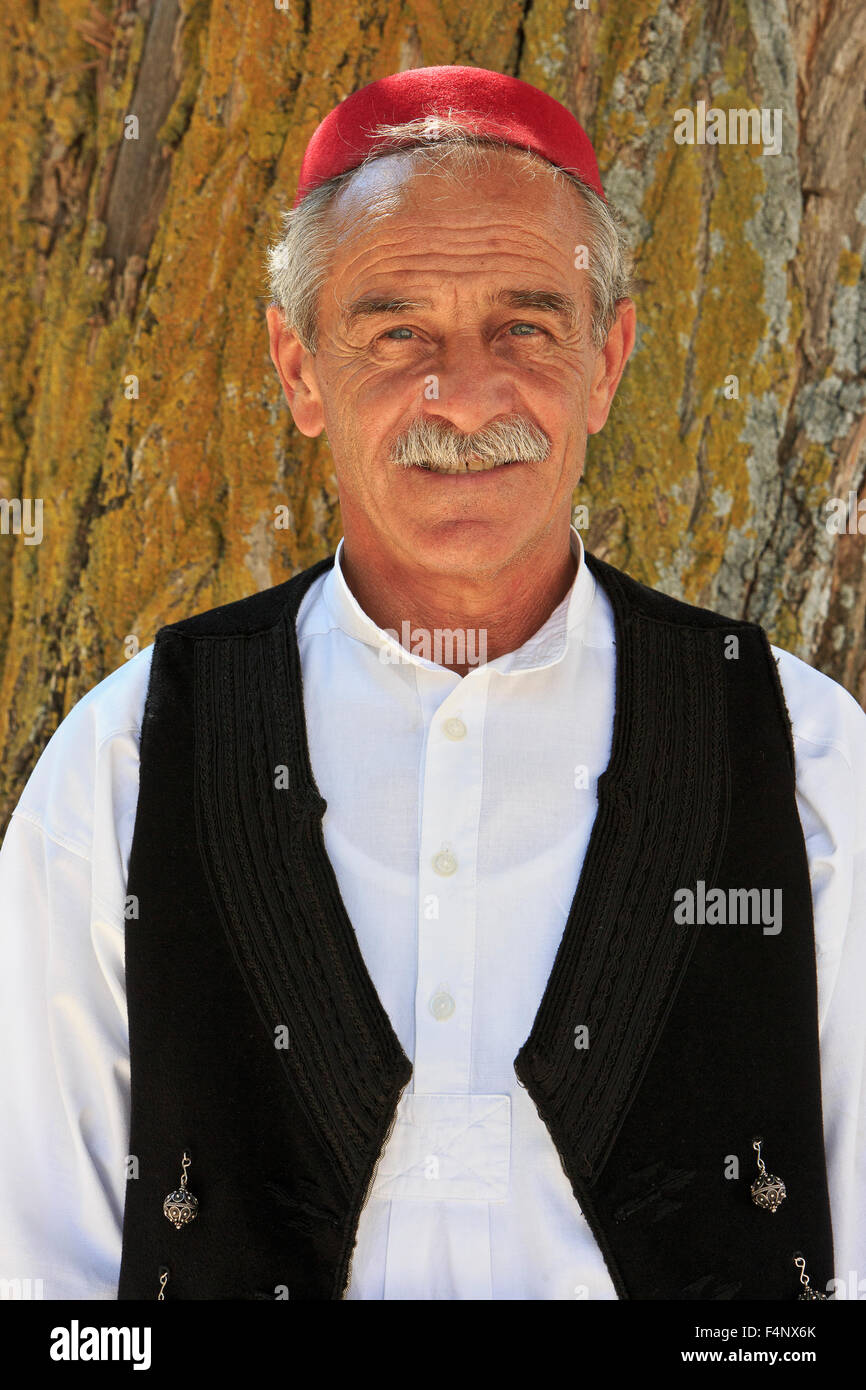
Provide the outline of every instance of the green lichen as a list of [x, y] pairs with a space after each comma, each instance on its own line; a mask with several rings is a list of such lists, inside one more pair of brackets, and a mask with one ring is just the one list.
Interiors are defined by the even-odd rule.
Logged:
[[840, 253], [837, 271], [837, 278], [840, 283], [847, 286], [853, 286], [858, 283], [862, 269], [862, 258], [857, 254], [846, 249]]

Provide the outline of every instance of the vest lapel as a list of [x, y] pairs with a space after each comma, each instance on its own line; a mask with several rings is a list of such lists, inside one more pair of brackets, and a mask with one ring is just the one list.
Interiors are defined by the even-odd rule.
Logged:
[[288, 615], [262, 634], [196, 644], [196, 813], [210, 885], [243, 978], [271, 1039], [279, 1026], [287, 1027], [289, 1046], [278, 1050], [292, 1081], [348, 1184], [357, 1180], [357, 1167], [391, 1119], [389, 1110], [412, 1071], [370, 978], [324, 846], [321, 823], [326, 808], [311, 774], [303, 716], [302, 686], [294, 620]]
[[[598, 781], [598, 809], [580, 878], [555, 961], [530, 1034], [515, 1060], [515, 1070], [545, 1120], [561, 1152], [571, 1153], [582, 1178], [593, 1178], [602, 1169], [661, 1031], [698, 937], [693, 927], [673, 923], [674, 889], [701, 879], [712, 883], [721, 850], [726, 790], [724, 686], [719, 679], [719, 635], [643, 619], [627, 606], [613, 570], [587, 553], [586, 560], [612, 602], [616, 633], [616, 702], [610, 762]], [[575, 1047], [575, 1027], [588, 1028], [588, 1047]]]
[[295, 619], [302, 594], [301, 575], [291, 582], [294, 587], [279, 621], [265, 631], [195, 644], [196, 816], [208, 882], [244, 982], [272, 1041], [278, 1028], [286, 1028], [289, 1046], [277, 1049], [291, 1084], [320, 1135], [348, 1189], [363, 1199], [372, 1176], [369, 1159], [380, 1151], [411, 1069], [370, 978], [325, 849], [321, 821], [327, 805], [316, 787], [309, 760]]

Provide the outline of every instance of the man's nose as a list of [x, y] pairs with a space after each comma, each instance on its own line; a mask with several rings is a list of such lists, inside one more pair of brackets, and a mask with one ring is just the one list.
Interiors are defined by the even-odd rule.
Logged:
[[436, 359], [427, 366], [424, 377], [423, 399], [424, 413], [441, 417], [465, 434], [479, 430], [495, 418], [514, 414], [518, 407], [512, 377], [507, 367], [480, 334], [467, 333], [456, 335], [444, 344]]

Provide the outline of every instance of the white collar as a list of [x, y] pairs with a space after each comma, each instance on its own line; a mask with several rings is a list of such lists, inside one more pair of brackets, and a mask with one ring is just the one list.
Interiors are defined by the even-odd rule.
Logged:
[[[586, 622], [595, 594], [596, 582], [585, 563], [583, 541], [573, 524], [570, 528], [571, 551], [578, 561], [576, 572], [568, 592], [539, 629], [518, 648], [487, 663], [487, 667], [503, 673], [542, 669], [562, 661], [567, 649], [570, 635]], [[375, 649], [388, 648], [403, 664], [412, 663], [426, 669], [443, 670], [441, 666], [404, 648], [386, 631], [380, 628], [363, 610], [346, 582], [341, 563], [344, 541], [342, 537], [337, 547], [334, 564], [326, 575], [322, 590], [322, 597], [332, 623], [350, 636]]]

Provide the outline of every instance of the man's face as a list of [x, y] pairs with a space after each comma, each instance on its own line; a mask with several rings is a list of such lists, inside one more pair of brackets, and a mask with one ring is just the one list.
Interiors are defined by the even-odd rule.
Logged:
[[[318, 302], [318, 352], [299, 358], [300, 389], [287, 394], [297, 424], [308, 435], [326, 430], [334, 458], [347, 551], [385, 550], [398, 562], [442, 573], [492, 573], [542, 544], [552, 526], [567, 530], [573, 494], [583, 468], [587, 433], [602, 428], [630, 346], [605, 357], [590, 342], [591, 298], [586, 270], [574, 268], [576, 247], [585, 241], [579, 196], [570, 187], [524, 174], [507, 153], [491, 155], [489, 172], [476, 174], [461, 187], [436, 175], [412, 176], [411, 160], [399, 155], [375, 161], [342, 192], [328, 214], [340, 232], [339, 244]], [[543, 461], [520, 462], [486, 471], [437, 472], [392, 461], [392, 447], [421, 416], [460, 436], [517, 417], [547, 434], [551, 445]]]

